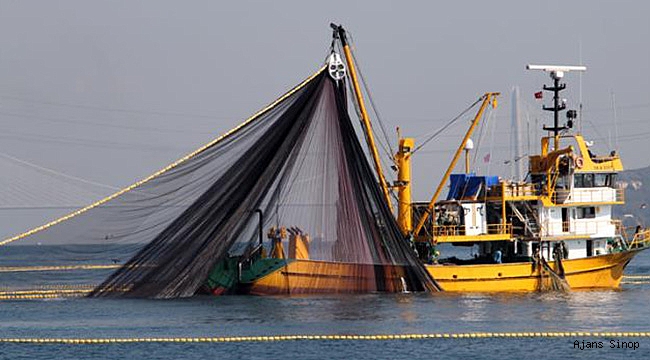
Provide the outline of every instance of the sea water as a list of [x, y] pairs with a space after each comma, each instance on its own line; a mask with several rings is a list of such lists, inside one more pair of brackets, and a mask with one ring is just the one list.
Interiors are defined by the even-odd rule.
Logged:
[[[515, 294], [379, 294], [284, 297], [229, 296], [166, 300], [73, 298], [40, 300], [0, 300], [0, 338], [117, 338], [198, 337], [339, 334], [407, 334], [493, 332], [650, 332], [650, 284], [623, 284], [621, 290]], [[595, 359], [650, 358], [650, 338], [599, 338], [564, 337], [560, 338], [505, 338], [394, 340], [383, 341], [357, 340], [331, 341], [319, 340], [268, 342], [214, 343], [132, 343], [98, 345], [24, 344], [0, 343], [0, 358], [15, 359], [49, 358], [66, 359], [175, 359], [198, 358], [231, 359], [393, 359], [486, 358], [490, 359], [555, 358], [590, 358]], [[628, 267], [626, 275], [650, 275], [650, 251], [637, 256]], [[612, 341], [638, 342], [638, 347], [611, 347]], [[575, 347], [583, 342], [602, 342], [602, 347]]]

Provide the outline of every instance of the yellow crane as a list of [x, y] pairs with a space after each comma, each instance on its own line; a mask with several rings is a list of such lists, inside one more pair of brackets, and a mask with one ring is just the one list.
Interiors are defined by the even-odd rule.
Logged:
[[420, 218], [417, 225], [414, 230], [414, 234], [419, 234], [429, 216], [433, 215], [434, 206], [458, 161], [465, 147], [465, 145], [475, 129], [483, 115], [488, 105], [492, 104], [493, 108], [497, 106], [497, 102], [496, 98], [501, 94], [497, 92], [488, 92], [481, 97], [482, 103], [477, 113], [463, 139], [456, 151], [452, 160], [429, 203], [424, 213]]
[[[412, 233], [417, 234], [421, 231], [428, 217], [433, 211], [433, 207], [456, 164], [468, 140], [481, 118], [489, 103], [496, 107], [496, 97], [501, 93], [487, 92], [482, 97], [483, 102], [444, 176], [437, 188], [425, 212], [419, 221], [414, 232], [412, 221], [411, 186], [411, 167], [410, 163], [414, 142], [412, 138], [400, 138], [398, 151], [393, 158], [398, 170], [398, 178], [394, 187], [398, 189], [398, 209], [397, 220], [403, 234], [407, 235]], [[393, 210], [390, 191], [391, 187], [385, 179], [374, 137], [372, 127], [358, 79], [356, 68], [354, 64], [352, 52], [348, 43], [345, 29], [340, 25], [331, 24], [336, 36], [340, 41], [342, 46], [358, 106], [368, 146], [382, 191], [389, 208]]]

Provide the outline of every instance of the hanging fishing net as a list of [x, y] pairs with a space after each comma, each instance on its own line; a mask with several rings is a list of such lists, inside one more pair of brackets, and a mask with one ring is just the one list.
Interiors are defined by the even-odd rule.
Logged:
[[344, 80], [334, 80], [321, 70], [236, 129], [144, 180], [103, 200], [44, 226], [4, 241], [0, 251], [0, 283], [6, 294], [22, 294], [18, 289], [48, 289], [100, 296], [128, 296], [166, 298], [191, 296], [201, 292], [290, 293], [436, 290], [436, 286], [401, 234], [366, 159], [349, 115]]

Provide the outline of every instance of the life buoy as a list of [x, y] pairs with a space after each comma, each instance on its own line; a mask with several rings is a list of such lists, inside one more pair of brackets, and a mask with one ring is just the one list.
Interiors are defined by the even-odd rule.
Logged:
[[577, 157], [575, 161], [575, 164], [578, 169], [581, 169], [584, 165], [584, 159], [581, 157]]

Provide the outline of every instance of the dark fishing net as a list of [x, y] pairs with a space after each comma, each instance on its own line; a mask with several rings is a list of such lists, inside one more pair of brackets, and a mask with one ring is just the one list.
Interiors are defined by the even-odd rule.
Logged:
[[[207, 280], [211, 273], [231, 259], [241, 262], [256, 253], [260, 259], [283, 258], [284, 276], [287, 292], [419, 291], [437, 289], [435, 284], [400, 233], [392, 214], [383, 199], [375, 177], [363, 153], [347, 111], [345, 88], [321, 72], [289, 93], [268, 109], [231, 133], [148, 180], [86, 211], [20, 239], [24, 251], [33, 254], [21, 260], [5, 256], [0, 270], [27, 264], [30, 271], [9, 271], [0, 274], [4, 287], [46, 286], [50, 284], [93, 284], [92, 296], [184, 297], [211, 290]], [[288, 228], [291, 238], [260, 239], [260, 230], [265, 233], [272, 228]], [[291, 276], [289, 266], [305, 269], [304, 273]], [[295, 241], [306, 242], [305, 249], [296, 250]], [[7, 246], [9, 252], [16, 252], [19, 246]], [[268, 293], [284, 291], [270, 286]]]

